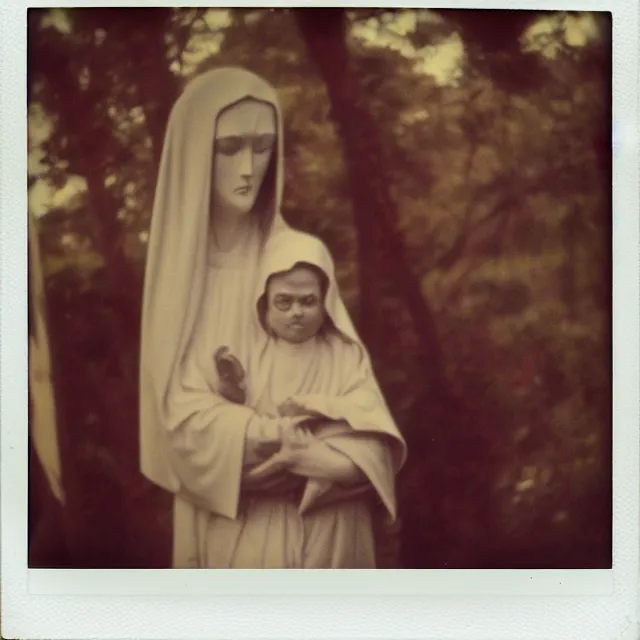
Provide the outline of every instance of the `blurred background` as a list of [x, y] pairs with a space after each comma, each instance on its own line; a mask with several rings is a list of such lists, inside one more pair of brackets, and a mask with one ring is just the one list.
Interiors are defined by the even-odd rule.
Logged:
[[29, 566], [36, 567], [149, 568], [170, 566], [172, 497], [149, 484], [138, 472], [137, 364], [144, 261], [157, 167], [168, 113], [185, 83], [204, 69], [231, 64], [257, 71], [277, 87], [284, 110], [286, 182], [283, 213], [291, 225], [321, 236], [333, 252], [343, 296], [372, 355], [377, 376], [409, 447], [409, 460], [397, 479], [401, 519], [393, 528], [375, 518], [381, 568], [603, 568], [611, 566], [611, 15], [573, 12], [301, 9], [30, 9], [28, 61], [30, 276], [30, 437]]

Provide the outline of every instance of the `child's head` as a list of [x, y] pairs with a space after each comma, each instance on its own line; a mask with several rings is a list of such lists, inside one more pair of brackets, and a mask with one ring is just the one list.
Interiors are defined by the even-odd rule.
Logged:
[[324, 300], [328, 286], [328, 280], [323, 271], [314, 265], [298, 262], [290, 270], [273, 274], [268, 278], [264, 294], [261, 299], [260, 312], [263, 324], [267, 330], [279, 338], [291, 343], [302, 343], [315, 336], [323, 327], [327, 318], [324, 306]]

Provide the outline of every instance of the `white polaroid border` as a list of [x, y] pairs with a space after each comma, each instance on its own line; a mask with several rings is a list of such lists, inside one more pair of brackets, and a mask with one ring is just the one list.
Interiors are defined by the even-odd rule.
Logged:
[[[0, 9], [0, 197], [0, 276], [2, 488], [2, 636], [29, 638], [408, 638], [562, 638], [638, 638], [638, 558], [639, 430], [638, 397], [639, 310], [638, 105], [638, 0], [534, 0], [452, 1], [446, 3], [450, 8], [563, 9], [612, 12], [614, 53], [614, 177], [613, 264], [614, 286], [614, 568], [610, 571], [432, 571], [428, 570], [330, 571], [149, 571], [27, 570], [27, 379], [26, 14], [27, 0], [5, 0]], [[37, 6], [74, 6], [67, 0], [39, 2]], [[141, 2], [111, 2], [99, 6], [146, 6]], [[408, 3], [402, 7], [442, 6], [438, 3]], [[327, 2], [306, 3], [301, 6], [332, 6]], [[265, 3], [240, 2], [238, 6], [261, 6]], [[168, 6], [176, 3], [159, 1], [152, 6]], [[292, 6], [282, 1], [268, 6]], [[389, 1], [376, 6], [398, 6]], [[210, 4], [194, 0], [189, 5]], [[368, 6], [354, 1], [348, 6]]]

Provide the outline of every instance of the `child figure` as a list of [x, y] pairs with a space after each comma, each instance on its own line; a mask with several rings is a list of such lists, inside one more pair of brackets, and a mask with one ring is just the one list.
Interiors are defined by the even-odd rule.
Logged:
[[229, 400], [248, 404], [259, 414], [292, 419], [280, 450], [268, 452], [267, 461], [252, 465], [245, 474], [247, 482], [258, 482], [284, 469], [308, 478], [298, 511], [303, 514], [314, 508], [337, 500], [364, 499], [363, 494], [373, 488], [392, 519], [395, 515], [393, 446], [402, 442], [375, 382], [363, 347], [349, 335], [356, 335], [346, 314], [336, 303], [338, 299], [332, 260], [325, 246], [313, 236], [297, 234], [297, 243], [291, 243], [277, 237], [267, 245], [256, 297], [256, 313], [267, 337], [263, 347], [252, 354], [246, 373], [236, 358], [223, 347], [214, 355], [220, 383], [219, 392]]
[[[317, 439], [325, 440], [332, 436], [349, 434], [353, 429], [346, 423], [328, 424], [321, 414], [305, 407], [302, 398], [294, 399], [294, 394], [318, 388], [318, 367], [327, 357], [322, 353], [330, 349], [330, 341], [343, 339], [332, 326], [324, 308], [324, 298], [327, 288], [327, 276], [312, 263], [298, 262], [287, 271], [270, 274], [258, 305], [259, 318], [270, 338], [261, 359], [268, 364], [262, 375], [254, 375], [254, 379], [264, 379], [264, 373], [269, 372], [268, 389], [255, 400], [258, 413], [272, 417], [276, 414], [285, 419], [284, 442], [278, 449], [266, 453], [267, 460], [262, 464], [255, 464], [256, 460], [249, 461], [246, 479], [257, 482], [281, 471], [300, 465], [310, 474], [319, 476], [308, 487], [301, 509], [302, 510], [331, 487], [331, 482], [321, 479], [330, 474], [352, 485], [350, 490], [343, 488], [341, 498], [358, 496], [367, 489], [366, 476], [342, 454], [337, 461], [335, 454], [327, 458], [327, 449]], [[232, 402], [246, 403], [246, 377], [241, 364], [226, 347], [220, 347], [214, 356], [219, 378], [219, 393]], [[287, 423], [286, 418], [294, 419]]]

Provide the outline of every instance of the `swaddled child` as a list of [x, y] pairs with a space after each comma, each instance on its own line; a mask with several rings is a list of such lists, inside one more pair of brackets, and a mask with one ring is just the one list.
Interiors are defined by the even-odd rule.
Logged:
[[309, 235], [301, 246], [280, 245], [276, 242], [266, 248], [257, 294], [256, 312], [267, 337], [262, 347], [251, 356], [246, 373], [239, 361], [223, 346], [215, 355], [219, 381], [218, 392], [231, 401], [245, 403], [261, 415], [290, 419], [281, 448], [267, 453], [265, 461], [252, 461], [245, 475], [248, 480], [260, 480], [285, 469], [309, 478], [299, 506], [300, 514], [336, 498], [363, 500], [363, 493], [372, 486], [391, 516], [395, 516], [393, 476], [385, 439], [394, 436], [395, 425], [387, 425], [384, 402], [375, 386], [370, 385], [371, 377], [362, 348], [339, 329], [331, 313], [331, 300], [335, 283], [331, 259], [324, 245]]

